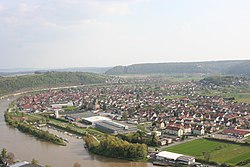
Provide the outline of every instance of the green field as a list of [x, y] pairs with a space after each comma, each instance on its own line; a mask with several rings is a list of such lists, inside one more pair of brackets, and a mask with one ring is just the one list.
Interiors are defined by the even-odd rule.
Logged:
[[[213, 96], [231, 97], [234, 97], [235, 99], [234, 101], [238, 102], [249, 103], [250, 105], [250, 93], [225, 93], [225, 89], [224, 92], [216, 90], [208, 90], [207, 92], [205, 91], [200, 94], [206, 95]], [[232, 90], [226, 90], [229, 92]]]
[[250, 136], [249, 136], [243, 141], [248, 142], [250, 143]]
[[230, 93], [225, 95], [228, 97], [235, 97], [235, 101], [239, 102], [250, 103], [250, 93]]
[[193, 156], [200, 159], [204, 159], [203, 152], [208, 152], [211, 156], [210, 160], [213, 161], [221, 163], [226, 163], [231, 165], [235, 165], [240, 162], [242, 161], [250, 158], [250, 146], [243, 146], [236, 144], [232, 144], [221, 142], [214, 141], [210, 141], [205, 139], [197, 139], [199, 140], [195, 140], [182, 144], [167, 148], [165, 150], [169, 151]]

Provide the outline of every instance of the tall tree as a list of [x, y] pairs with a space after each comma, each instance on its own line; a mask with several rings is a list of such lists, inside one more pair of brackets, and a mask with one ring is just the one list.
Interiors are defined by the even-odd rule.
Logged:
[[4, 147], [1, 152], [1, 158], [6, 158], [7, 156], [7, 151]]
[[157, 136], [157, 133], [156, 132], [152, 132], [152, 138], [151, 143], [153, 146], [157, 146], [158, 144], [158, 140], [159, 140]]
[[37, 164], [39, 163], [38, 160], [34, 159], [32, 159], [31, 164], [34, 164], [32, 165]]
[[81, 167], [81, 165], [77, 162], [75, 163], [74, 163], [73, 167]]

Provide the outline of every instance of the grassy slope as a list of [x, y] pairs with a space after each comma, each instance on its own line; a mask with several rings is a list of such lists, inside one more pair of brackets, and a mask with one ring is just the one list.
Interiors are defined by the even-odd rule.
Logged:
[[0, 80], [0, 95], [6, 93], [10, 93], [19, 90], [23, 90], [35, 88], [49, 87], [62, 86], [74, 85], [87, 84], [104, 83], [106, 80], [106, 76], [92, 73], [74, 72], [46, 72], [48, 73], [29, 75], [20, 76], [6, 77], [1, 77]]
[[197, 158], [203, 159], [203, 152], [209, 152], [211, 156], [211, 160], [214, 161], [221, 163], [228, 163], [234, 165], [241, 161], [248, 159], [250, 156], [250, 147], [248, 146], [243, 146], [235, 144], [230, 144], [221, 142], [211, 141], [203, 139], [199, 139], [199, 140], [190, 141], [190, 142], [171, 147], [166, 149], [168, 151], [194, 156]]

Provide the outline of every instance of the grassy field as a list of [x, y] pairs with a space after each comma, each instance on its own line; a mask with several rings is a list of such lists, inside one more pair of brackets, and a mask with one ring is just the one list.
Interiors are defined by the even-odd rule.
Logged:
[[211, 141], [204, 139], [197, 139], [199, 140], [195, 140], [182, 144], [167, 148], [165, 150], [169, 151], [193, 156], [200, 159], [204, 159], [203, 152], [208, 152], [211, 156], [210, 160], [215, 161], [221, 163], [227, 163], [232, 165], [236, 165], [238, 163], [242, 161], [250, 158], [250, 147], [248, 146], [243, 146], [236, 144], [231, 144], [220, 142], [215, 141]]
[[243, 141], [247, 142], [250, 142], [250, 136], [249, 136]]
[[229, 93], [225, 95], [227, 96], [225, 97], [234, 97], [235, 99], [235, 101], [239, 102], [250, 103], [250, 93]]
[[[250, 105], [250, 93], [224, 93], [217, 90], [209, 90], [209, 92], [202, 92], [201, 94], [205, 95], [214, 96], [230, 97], [234, 97], [236, 99], [234, 100], [238, 102], [249, 103]], [[230, 92], [230, 91], [231, 90], [227, 91]]]

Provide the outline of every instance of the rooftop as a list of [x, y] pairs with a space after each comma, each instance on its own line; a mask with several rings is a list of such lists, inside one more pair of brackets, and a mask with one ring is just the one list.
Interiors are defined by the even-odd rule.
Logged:
[[29, 164], [29, 162], [25, 161], [21, 162], [18, 162], [9, 166], [10, 167], [19, 167]]
[[93, 117], [84, 118], [82, 119], [93, 123], [106, 120], [111, 120], [109, 118], [101, 116], [91, 116]]
[[175, 160], [180, 157], [184, 155], [176, 153], [165, 151], [161, 151], [163, 152], [158, 152], [160, 153], [156, 154], [156, 156], [163, 157], [167, 159], [174, 159]]

